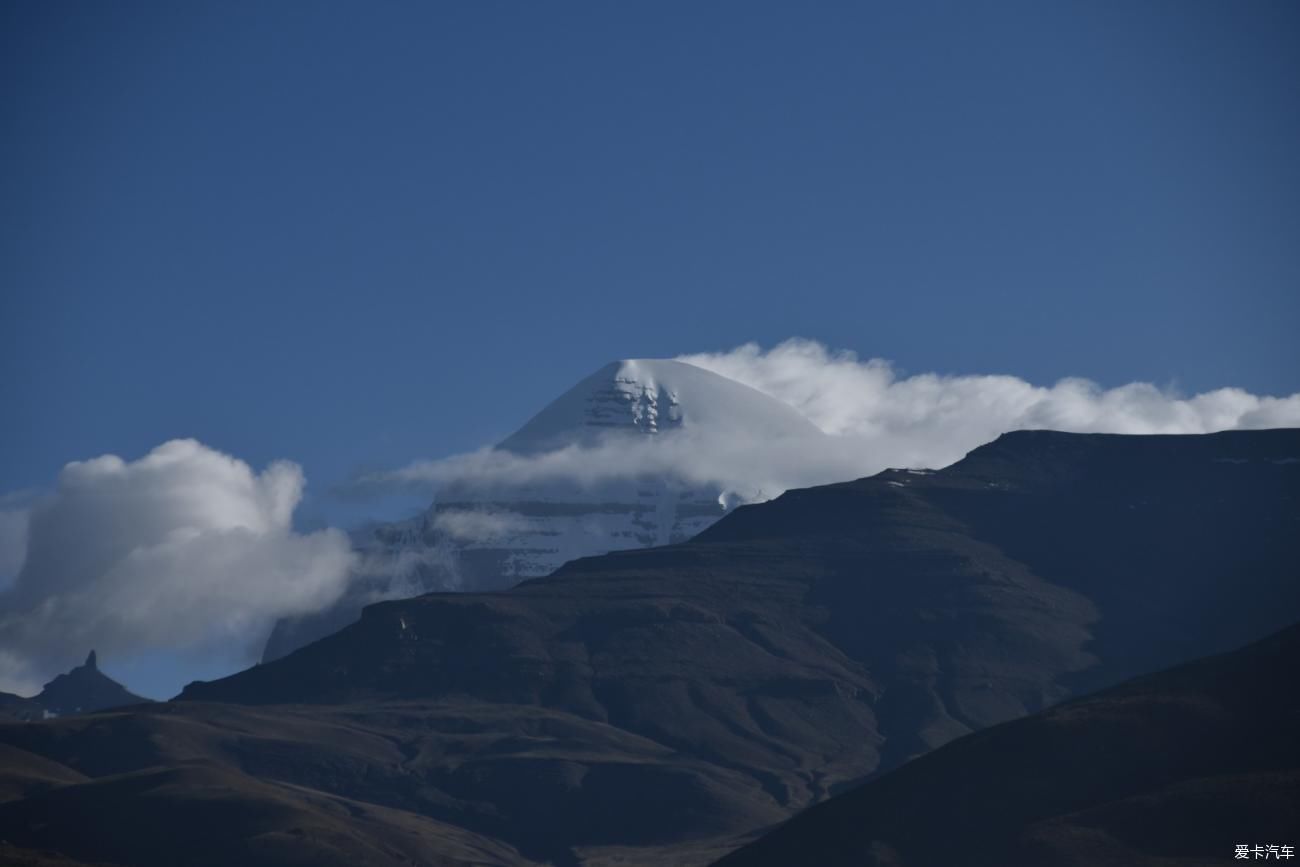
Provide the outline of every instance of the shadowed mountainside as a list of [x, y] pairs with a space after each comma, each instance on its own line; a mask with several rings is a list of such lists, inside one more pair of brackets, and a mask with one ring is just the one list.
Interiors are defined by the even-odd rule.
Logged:
[[[291, 863], [291, 846], [270, 857], [261, 843], [312, 827], [312, 840], [353, 840], [329, 836], [338, 804], [378, 817], [385, 809], [405, 822], [428, 822], [429, 840], [463, 829], [459, 845], [494, 853], [480, 863], [703, 864], [799, 810], [972, 731], [1038, 711], [1070, 696], [1210, 653], [1232, 649], [1300, 619], [1300, 430], [1224, 433], [1204, 436], [1006, 435], [940, 472], [888, 471], [856, 482], [791, 492], [767, 504], [741, 508], [690, 542], [570, 562], [554, 574], [501, 593], [432, 595], [367, 607], [360, 622], [271, 664], [186, 689], [182, 701], [36, 726], [0, 727], [0, 742], [33, 757], [14, 785], [19, 798], [0, 806], [0, 840], [58, 849], [58, 833], [33, 830], [34, 799], [84, 797], [87, 807], [109, 797], [123, 817], [148, 815], [150, 787], [167, 785], [170, 800], [210, 797], [214, 791], [238, 804], [278, 803], [297, 798], [266, 825], [232, 820], [223, 851], [252, 863]], [[113, 826], [96, 835], [83, 828], [78, 858], [102, 857], [114, 849]], [[211, 778], [150, 778], [134, 788], [99, 789], [124, 774], [221, 773]], [[368, 840], [388, 841], [390, 814], [345, 826]], [[354, 863], [402, 863], [400, 852]]]
[[[890, 471], [865, 480], [787, 493], [771, 503], [742, 508], [687, 544], [587, 558], [503, 594], [437, 594], [369, 607], [360, 622], [281, 661], [185, 689], [182, 698], [248, 703], [329, 702], [464, 696], [563, 709], [726, 760], [741, 754], [799, 778], [784, 783], [792, 800], [817, 794], [825, 785], [900, 761], [971, 730], [1032, 712], [1062, 698], [1258, 638], [1300, 617], [1300, 586], [1293, 580], [1300, 542], [1300, 430], [1140, 437], [1024, 432], [1006, 435], [940, 473]], [[846, 747], [857, 756], [842, 768]]]
[[718, 862], [718, 867], [783, 867], [794, 864], [864, 867], [933, 867], [1032, 864], [1040, 867], [1212, 865], [1233, 860], [1236, 844], [1293, 844], [1300, 823], [1300, 698], [1291, 686], [1300, 667], [1299, 625], [1243, 649], [1151, 675], [1035, 715], [967, 736], [861, 787], [808, 810], [761, 839]]

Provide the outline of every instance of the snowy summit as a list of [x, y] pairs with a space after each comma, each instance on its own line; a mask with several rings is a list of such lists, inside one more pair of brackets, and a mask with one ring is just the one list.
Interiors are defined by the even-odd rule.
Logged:
[[816, 436], [820, 431], [795, 409], [744, 384], [684, 362], [658, 359], [628, 359], [607, 364], [560, 396], [497, 447], [518, 454], [537, 454], [573, 445], [591, 445], [604, 435], [623, 431], [652, 435], [684, 427], [706, 427], [718, 430], [743, 430], [766, 437]]

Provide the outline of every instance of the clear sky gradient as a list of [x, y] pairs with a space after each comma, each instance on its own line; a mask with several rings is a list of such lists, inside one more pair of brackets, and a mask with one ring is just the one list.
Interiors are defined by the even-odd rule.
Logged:
[[895, 361], [907, 372], [1012, 373], [1043, 384], [1071, 374], [1113, 385], [1140, 379], [1193, 392], [1231, 384], [1269, 395], [1300, 391], [1300, 5], [1293, 2], [747, 3], [5, 3], [0, 10], [3, 122], [0, 336], [0, 491], [49, 485], [64, 462], [110, 452], [134, 459], [170, 437], [192, 436], [259, 466], [282, 456], [301, 462], [316, 493], [353, 472], [476, 447], [504, 435], [574, 381], [612, 358], [716, 350], [799, 335]]

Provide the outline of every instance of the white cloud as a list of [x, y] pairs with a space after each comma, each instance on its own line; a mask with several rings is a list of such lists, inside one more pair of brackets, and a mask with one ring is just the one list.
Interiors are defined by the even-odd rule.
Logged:
[[435, 515], [433, 526], [453, 539], [460, 541], [489, 542], [511, 533], [526, 529], [529, 525], [522, 515], [511, 512], [468, 509], [441, 510]]
[[1153, 433], [1203, 433], [1239, 428], [1300, 426], [1300, 394], [1279, 398], [1253, 395], [1237, 388], [1225, 388], [1186, 398], [1145, 383], [1134, 383], [1107, 390], [1085, 379], [1067, 378], [1049, 387], [1036, 386], [1014, 376], [992, 375], [943, 376], [929, 373], [899, 378], [890, 363], [880, 359], [860, 360], [853, 352], [833, 352], [815, 341], [792, 339], [766, 351], [751, 343], [724, 353], [689, 355], [679, 359], [740, 381], [792, 405], [828, 433], [855, 440], [863, 447], [862, 467], [873, 471], [889, 466], [941, 467], [955, 461], [974, 447], [1010, 430], [1044, 428], [1076, 432]]
[[685, 428], [664, 436], [630, 439], [616, 435], [596, 440], [593, 445], [573, 446], [535, 455], [520, 455], [488, 448], [436, 460], [419, 461], [393, 472], [369, 475], [358, 482], [359, 489], [409, 486], [438, 488], [452, 484], [469, 486], [484, 494], [496, 488], [517, 492], [534, 487], [540, 499], [549, 499], [552, 490], [568, 494], [573, 485], [580, 490], [594, 490], [639, 479], [670, 477], [690, 485], [715, 486], [738, 495], [741, 500], [763, 499], [791, 486], [839, 480], [854, 457], [841, 451], [841, 439], [815, 434], [815, 438], [788, 437], [775, 439], [705, 428]]
[[353, 597], [360, 600], [363, 605], [391, 599], [406, 598], [435, 590], [452, 592], [464, 589], [455, 553], [444, 544], [408, 544], [399, 546], [367, 548], [359, 552], [352, 574], [359, 580], [352, 588]]
[[1044, 428], [1078, 432], [1151, 433], [1202, 433], [1229, 429], [1300, 426], [1300, 393], [1286, 398], [1261, 397], [1231, 387], [1185, 398], [1142, 382], [1106, 390], [1085, 379], [1068, 378], [1046, 388], [1006, 375], [943, 376], [929, 373], [900, 378], [889, 362], [879, 359], [861, 360], [851, 352], [833, 352], [813, 341], [793, 339], [766, 351], [751, 343], [727, 352], [683, 356], [678, 359], [741, 382], [797, 408], [824, 432], [825, 436], [775, 439], [689, 424], [671, 435], [629, 441], [620, 437], [537, 455], [518, 455], [487, 448], [442, 459], [416, 462], [397, 471], [363, 478], [361, 486], [470, 484], [478, 489], [562, 482], [590, 487], [642, 477], [671, 475], [688, 483], [715, 485], [742, 501], [768, 498], [788, 489], [866, 476], [889, 467], [939, 468], [954, 462], [975, 447], [1013, 429]]
[[10, 585], [21, 569], [26, 557], [26, 541], [28, 518], [26, 509], [10, 508], [0, 510], [0, 591]]
[[298, 465], [281, 461], [256, 474], [246, 463], [189, 440], [174, 440], [133, 462], [110, 455], [64, 466], [55, 489], [26, 510], [25, 558], [13, 584], [0, 595], [0, 645], [7, 653], [0, 666], [0, 687], [26, 688], [80, 662], [92, 647], [107, 659], [163, 650], [194, 654], [209, 648], [255, 660], [271, 623], [278, 617], [319, 610], [341, 596], [354, 558], [346, 536], [335, 529], [300, 535], [291, 529], [291, 517], [301, 497], [304, 480]]

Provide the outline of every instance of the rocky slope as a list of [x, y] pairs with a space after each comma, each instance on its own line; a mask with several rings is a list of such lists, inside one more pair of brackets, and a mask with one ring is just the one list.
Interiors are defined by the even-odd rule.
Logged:
[[785, 867], [792, 864], [863, 867], [932, 867], [1032, 864], [1041, 867], [1171, 867], [1218, 864], [1233, 860], [1237, 845], [1292, 845], [1300, 820], [1300, 739], [1296, 735], [1300, 698], [1290, 686], [1300, 666], [1299, 625], [1248, 647], [1149, 676], [961, 739], [868, 784], [806, 811], [767, 836], [718, 862], [718, 867]]

